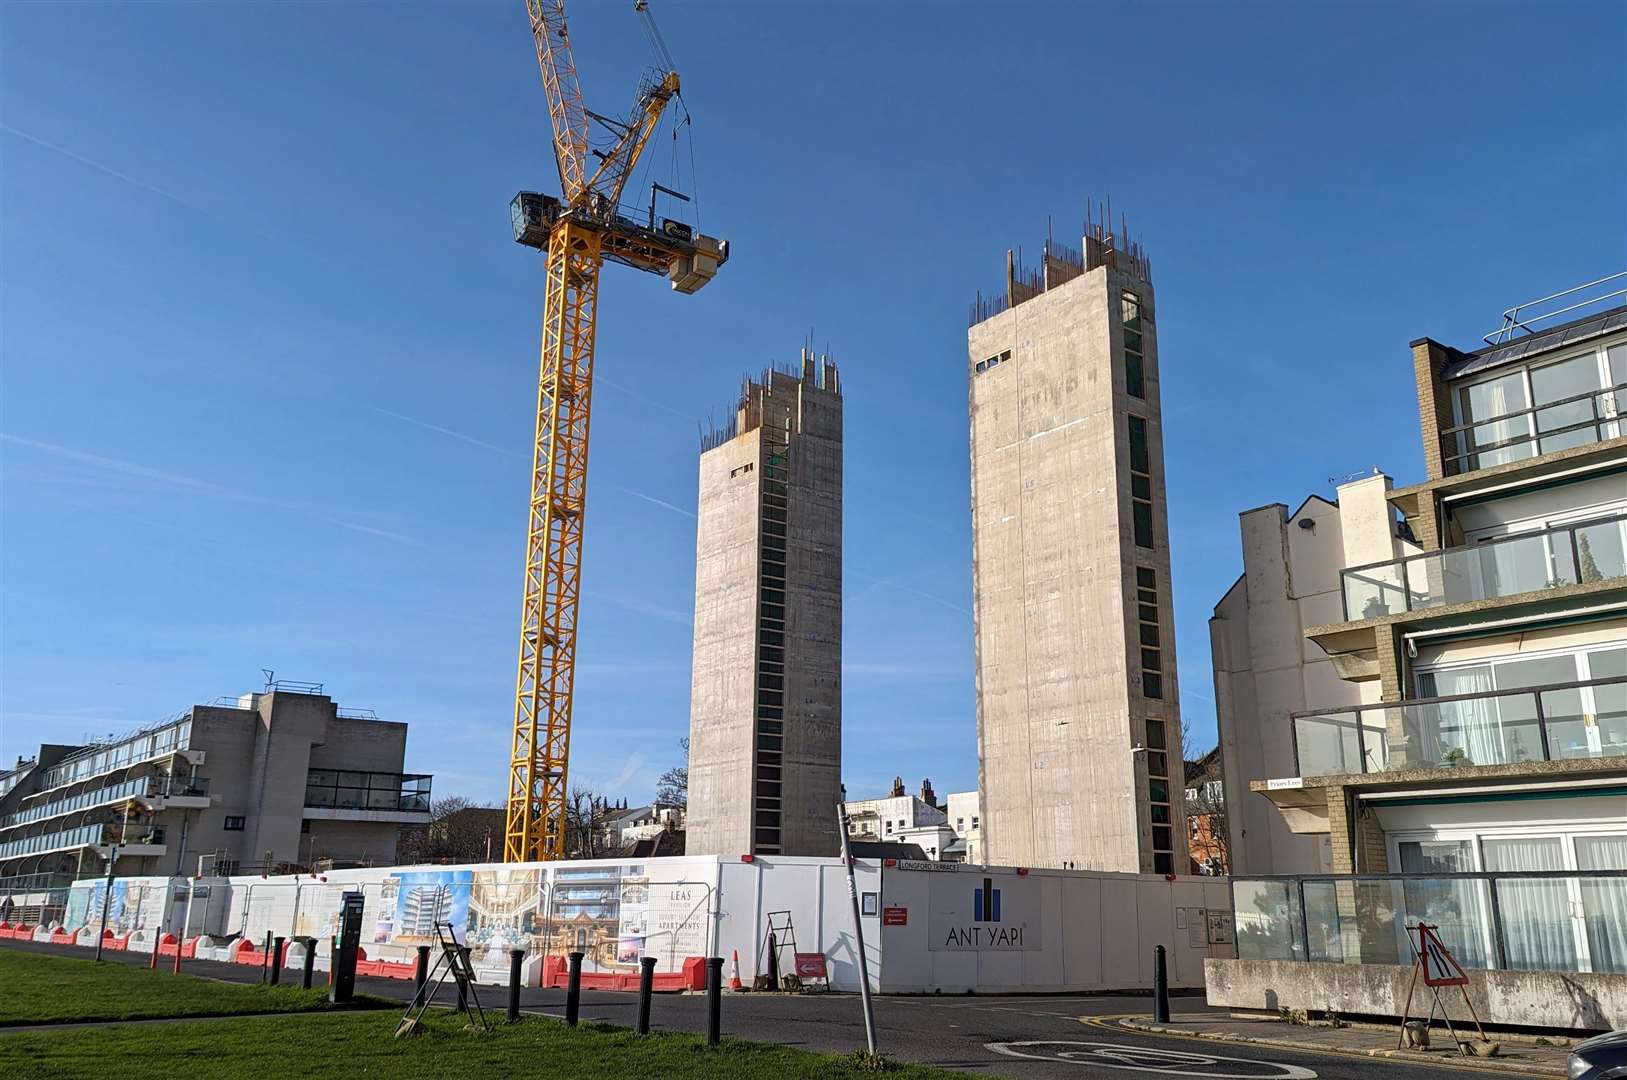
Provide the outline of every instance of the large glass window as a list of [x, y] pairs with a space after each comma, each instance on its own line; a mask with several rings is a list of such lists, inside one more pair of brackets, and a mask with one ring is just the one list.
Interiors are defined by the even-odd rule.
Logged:
[[[1592, 971], [1627, 973], [1627, 878], [1588, 880], [1581, 883], [1582, 910]], [[1601, 836], [1578, 836], [1574, 838], [1577, 868], [1581, 870], [1627, 870], [1627, 834]]]
[[[1494, 881], [1499, 905], [1506, 965], [1511, 970], [1577, 970], [1577, 961], [1567, 882], [1563, 879], [1531, 881]], [[1482, 854], [1487, 872], [1557, 871], [1565, 869], [1562, 842], [1558, 836], [1482, 840]]]
[[1465, 840], [1437, 840], [1433, 841], [1403, 841], [1398, 846], [1402, 872], [1411, 875], [1425, 875], [1423, 879], [1409, 879], [1403, 882], [1405, 925], [1413, 926], [1422, 921], [1439, 926], [1441, 938], [1456, 958], [1467, 967], [1486, 968], [1484, 909], [1479, 895], [1481, 882], [1449, 879], [1428, 880], [1428, 875], [1474, 872], [1471, 841]]
[[1537, 409], [1535, 415], [1541, 453], [1597, 442], [1601, 436], [1597, 423], [1599, 416], [1593, 392], [1601, 389], [1601, 370], [1596, 355], [1591, 353], [1530, 370], [1532, 396], [1539, 406], [1545, 402], [1563, 402], [1557, 405]]
[[1467, 434], [1467, 450], [1475, 453], [1473, 468], [1483, 468], [1531, 456], [1535, 452], [1528, 439], [1530, 432], [1529, 417], [1524, 414], [1508, 416], [1528, 407], [1523, 371], [1462, 387], [1459, 393], [1460, 418], [1463, 424], [1473, 424]]

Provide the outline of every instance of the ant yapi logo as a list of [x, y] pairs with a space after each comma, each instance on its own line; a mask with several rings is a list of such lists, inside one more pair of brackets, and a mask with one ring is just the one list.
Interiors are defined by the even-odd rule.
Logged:
[[993, 886], [992, 878], [984, 877], [980, 887], [972, 888], [972, 907], [969, 923], [943, 927], [943, 939], [938, 948], [975, 949], [1023, 949], [1026, 925], [1002, 925], [1001, 896], [1002, 890]]
[[973, 890], [973, 921], [1000, 923], [1000, 899], [1001, 889], [993, 888], [991, 878], [983, 878], [982, 888]]

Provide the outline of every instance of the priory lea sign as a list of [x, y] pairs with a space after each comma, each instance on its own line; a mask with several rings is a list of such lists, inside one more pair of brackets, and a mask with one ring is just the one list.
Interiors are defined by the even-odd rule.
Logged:
[[1039, 950], [1042, 946], [1040, 911], [1039, 881], [1025, 876], [961, 873], [932, 880], [928, 950], [986, 952]]

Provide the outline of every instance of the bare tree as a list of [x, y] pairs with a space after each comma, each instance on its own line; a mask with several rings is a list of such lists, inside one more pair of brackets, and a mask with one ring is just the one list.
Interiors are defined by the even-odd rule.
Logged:
[[657, 783], [654, 802], [659, 806], [687, 807], [688, 765], [690, 739], [686, 737], [679, 740], [684, 756], [684, 764], [669, 769], [660, 776]]
[[503, 808], [481, 804], [467, 797], [454, 795], [434, 799], [431, 803], [429, 822], [403, 829], [397, 847], [397, 858], [405, 863], [478, 862], [500, 857], [503, 840]]
[[604, 796], [591, 789], [578, 786], [571, 789], [568, 796], [566, 810], [566, 857], [589, 859], [611, 854], [614, 849], [603, 828], [610, 812], [609, 802]]

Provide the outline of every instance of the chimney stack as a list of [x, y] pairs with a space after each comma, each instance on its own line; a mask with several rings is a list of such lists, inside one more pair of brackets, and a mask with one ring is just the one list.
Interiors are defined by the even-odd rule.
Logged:
[[895, 776], [890, 794], [890, 797], [903, 797], [906, 793], [905, 787], [900, 777]]
[[923, 779], [920, 796], [921, 800], [929, 806], [936, 808], [937, 804], [935, 799], [935, 795], [929, 779]]

